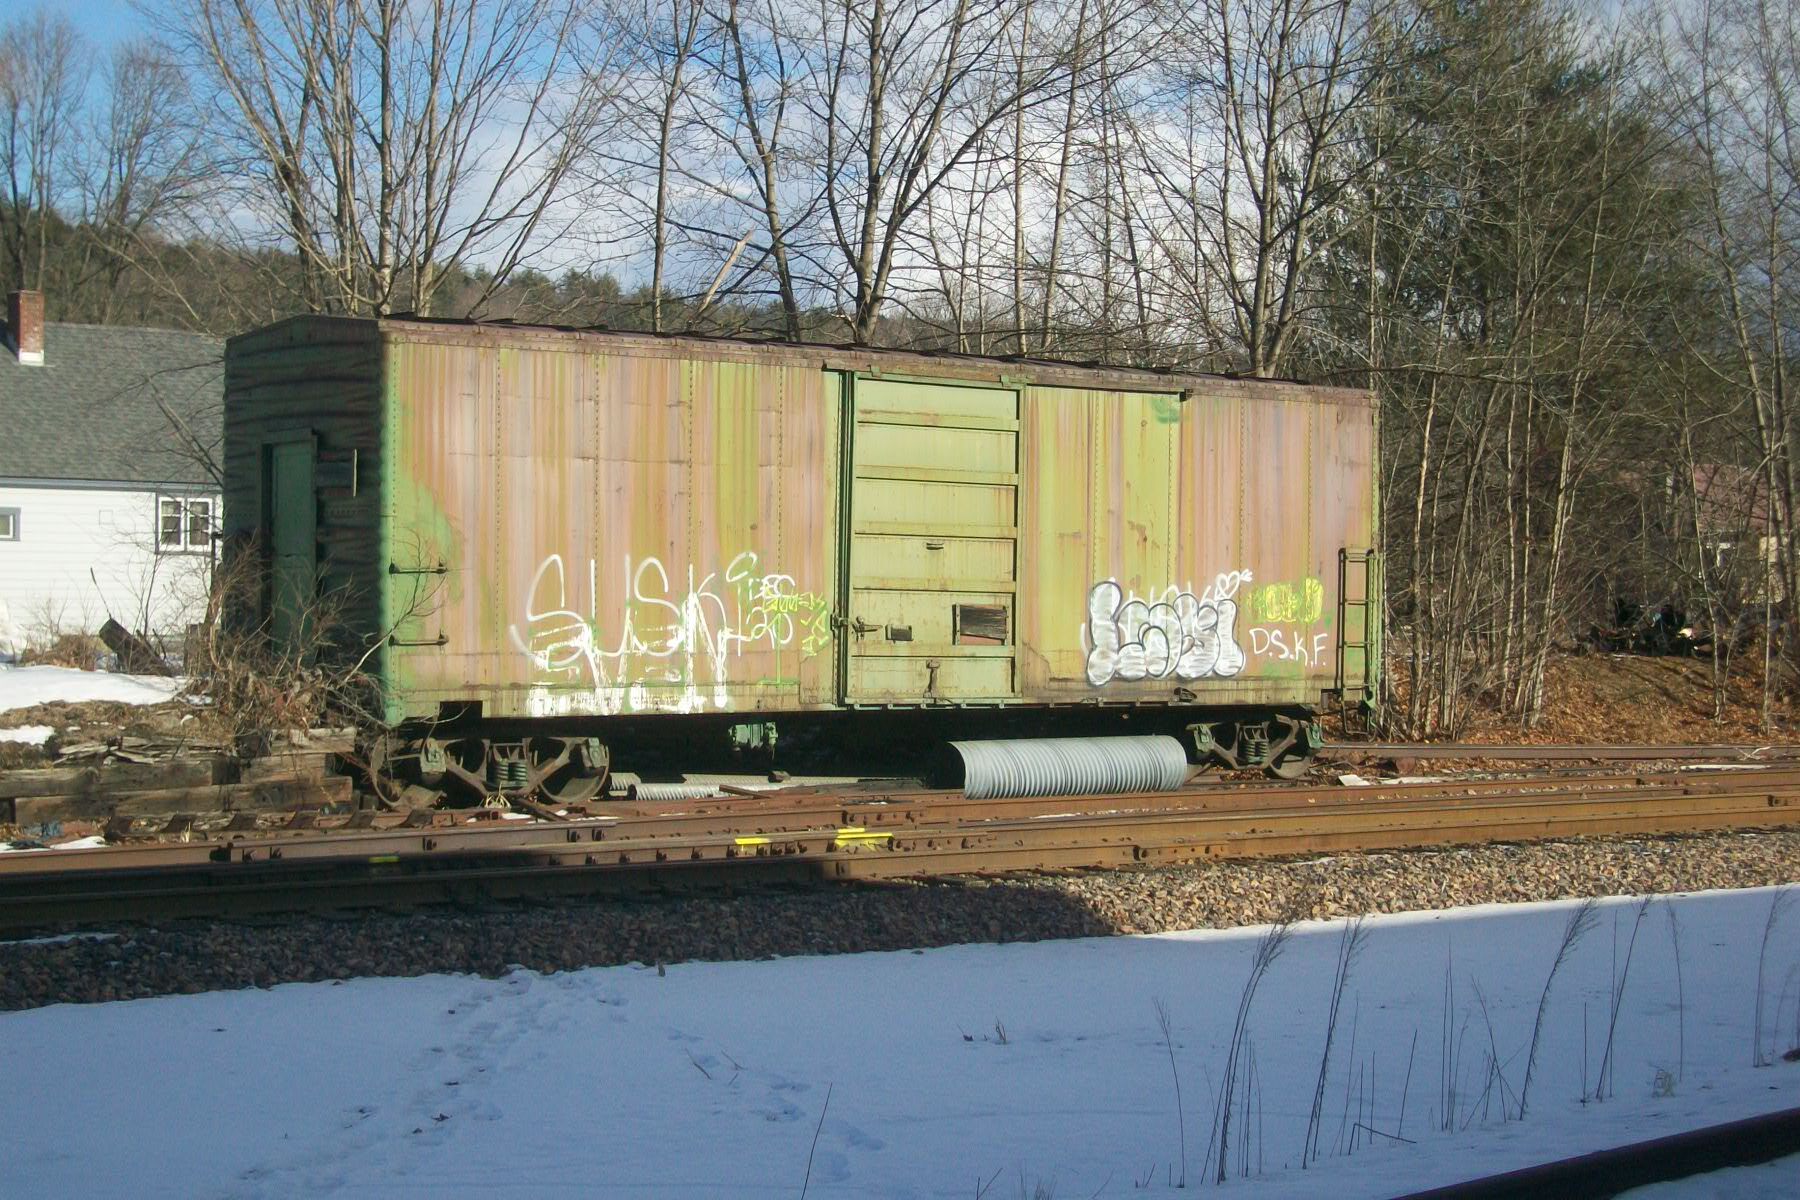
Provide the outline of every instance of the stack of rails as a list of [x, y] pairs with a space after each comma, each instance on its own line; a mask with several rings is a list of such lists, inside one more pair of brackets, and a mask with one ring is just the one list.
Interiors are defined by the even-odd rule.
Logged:
[[1358, 788], [1278, 788], [974, 801], [942, 792], [896, 792], [879, 800], [822, 791], [731, 806], [654, 806], [608, 818], [238, 839], [223, 845], [164, 845], [0, 858], [0, 927], [20, 928], [87, 919], [230, 912], [610, 889], [674, 881], [847, 880], [1126, 866], [1587, 836], [1643, 836], [1800, 825], [1800, 769], [1672, 775], [1624, 775], [1571, 782], [1453, 781]]

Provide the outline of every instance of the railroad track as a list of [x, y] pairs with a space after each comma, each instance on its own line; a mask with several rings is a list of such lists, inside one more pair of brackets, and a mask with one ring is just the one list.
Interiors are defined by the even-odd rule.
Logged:
[[799, 789], [731, 799], [623, 806], [613, 815], [557, 821], [485, 822], [460, 826], [259, 833], [216, 843], [172, 843], [0, 856], [0, 929], [26, 929], [103, 920], [465, 900], [677, 884], [882, 879], [1040, 870], [1100, 868], [1601, 835], [1651, 835], [1800, 825], [1800, 765], [1713, 773], [1641, 772], [1567, 780], [1452, 780], [1359, 787], [1216, 785], [1162, 793], [974, 801], [946, 791]]
[[1642, 745], [1588, 744], [1496, 745], [1469, 743], [1330, 742], [1321, 747], [1321, 755], [1334, 758], [1385, 758], [1426, 760], [1565, 761], [1653, 761], [1704, 760], [1726, 762], [1767, 762], [1800, 759], [1800, 746], [1779, 744]]
[[1440, 1187], [1408, 1194], [1398, 1200], [1541, 1200], [1546, 1197], [1576, 1197], [1597, 1200], [1649, 1185], [1737, 1167], [1753, 1166], [1800, 1153], [1800, 1109], [1787, 1109]]
[[[1064, 810], [1071, 802], [1068, 798], [1034, 798], [1018, 800], [971, 800], [955, 790], [928, 789], [910, 780], [891, 779], [762, 789], [730, 788], [728, 793], [691, 796], [681, 800], [617, 799], [569, 807], [559, 815], [573, 819], [621, 815], [641, 820], [659, 812], [691, 827], [722, 819], [731, 822], [747, 813], [792, 812], [799, 821], [793, 828], [829, 821], [833, 808], [843, 810], [842, 824], [854, 824], [860, 816], [883, 823], [918, 819], [924, 813], [936, 816], [1040, 815]], [[260, 836], [308, 836], [378, 830], [439, 828], [501, 818], [502, 810], [441, 809], [402, 811], [303, 808], [294, 810], [187, 813], [114, 822], [108, 829], [108, 839], [127, 844], [149, 841], [214, 842]], [[1619, 775], [1617, 767], [1600, 767], [1590, 759], [1586, 765], [1539, 766], [1506, 772], [1505, 778], [1421, 780], [1406, 784], [1361, 781], [1365, 797], [1378, 794], [1424, 795], [1434, 791], [1514, 791], [1581, 777], [1597, 788], [1658, 778], [1668, 782], [1694, 776], [1668, 773]], [[1131, 797], [1129, 807], [1190, 807], [1237, 803], [1262, 803], [1292, 795], [1307, 784], [1273, 784], [1263, 779], [1246, 781], [1207, 776], [1190, 780], [1190, 787], [1170, 793]], [[1312, 793], [1318, 802], [1354, 798], [1357, 794], [1315, 782]]]

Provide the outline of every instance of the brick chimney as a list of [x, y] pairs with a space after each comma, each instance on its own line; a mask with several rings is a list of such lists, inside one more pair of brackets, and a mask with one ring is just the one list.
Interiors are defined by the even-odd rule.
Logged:
[[41, 291], [19, 290], [8, 294], [8, 335], [20, 365], [44, 365], [44, 299]]

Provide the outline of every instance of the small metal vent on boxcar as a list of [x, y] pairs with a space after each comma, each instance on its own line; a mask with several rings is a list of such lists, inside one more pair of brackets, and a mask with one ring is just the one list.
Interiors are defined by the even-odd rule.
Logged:
[[1008, 625], [1007, 608], [1003, 605], [969, 604], [955, 604], [953, 608], [953, 639], [956, 644], [991, 645], [1005, 645], [1008, 640]]

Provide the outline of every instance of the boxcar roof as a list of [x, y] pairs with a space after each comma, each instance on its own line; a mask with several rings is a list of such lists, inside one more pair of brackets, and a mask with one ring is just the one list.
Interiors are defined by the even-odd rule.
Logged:
[[381, 336], [395, 340], [471, 345], [585, 344], [595, 351], [684, 358], [778, 361], [865, 373], [1146, 391], [1219, 390], [1251, 389], [1271, 399], [1305, 399], [1366, 406], [1373, 402], [1366, 390], [1297, 381], [1045, 359], [1023, 356], [987, 356], [945, 351], [927, 351], [674, 333], [664, 333], [407, 316], [379, 318], [301, 315], [232, 338], [227, 347], [274, 336], [294, 345], [312, 340], [297, 326], [309, 324], [341, 336], [348, 326], [373, 327]]

